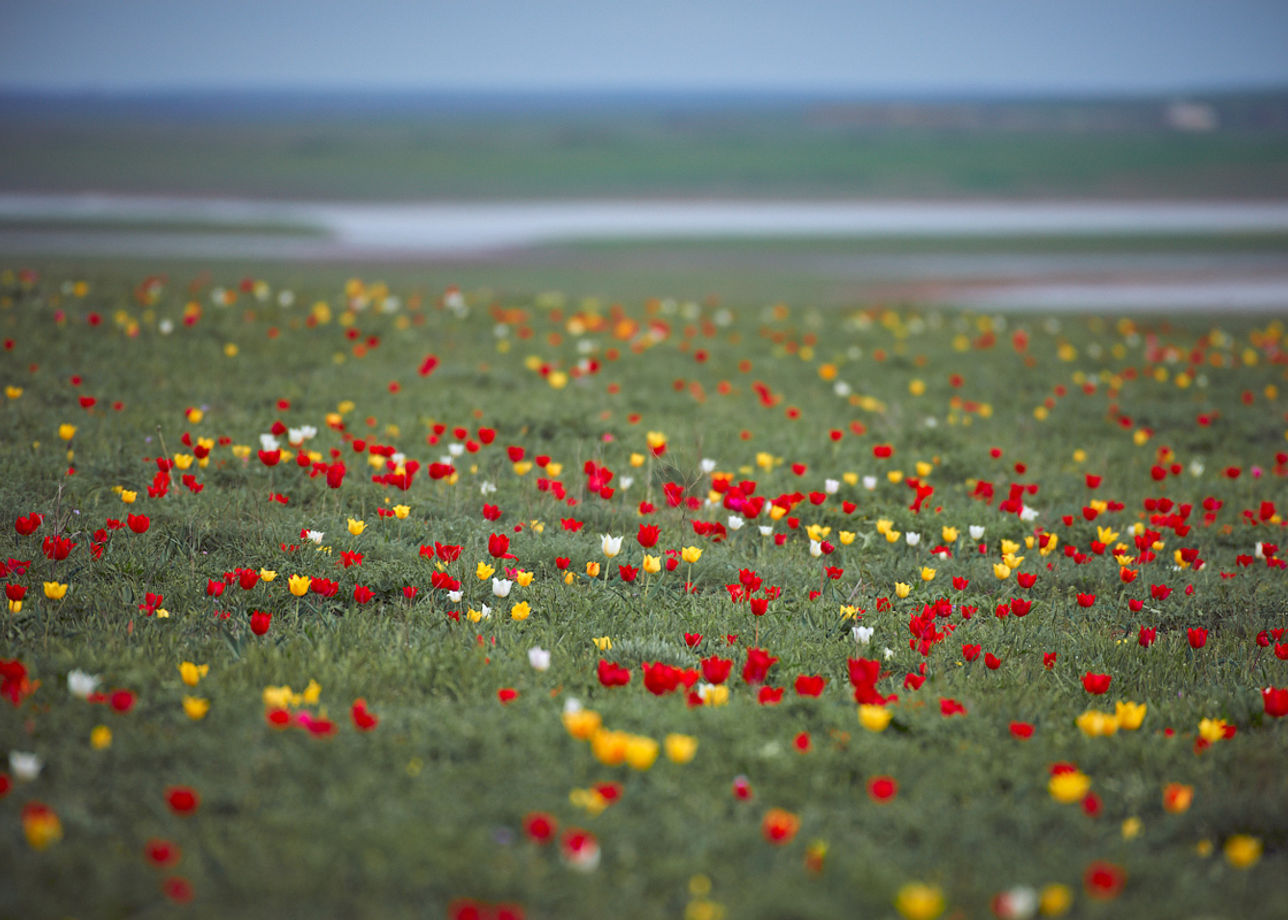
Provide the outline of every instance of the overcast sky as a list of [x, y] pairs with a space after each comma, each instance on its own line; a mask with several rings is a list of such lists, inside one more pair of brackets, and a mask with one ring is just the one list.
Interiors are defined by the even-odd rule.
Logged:
[[115, 90], [215, 88], [344, 89], [768, 89], [860, 92], [995, 91], [1129, 92], [1288, 84], [1288, 0], [797, 0], [788, 3], [757, 0], [407, 0], [31, 0], [4, 0], [0, 45], [0, 89]]

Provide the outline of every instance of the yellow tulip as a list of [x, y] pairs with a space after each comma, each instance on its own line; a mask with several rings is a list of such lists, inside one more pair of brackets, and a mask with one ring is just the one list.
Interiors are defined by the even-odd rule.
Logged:
[[654, 555], [644, 554], [643, 558], [642, 567], [645, 572], [649, 574], [655, 574], [661, 571], [661, 559], [660, 555]]
[[43, 582], [43, 588], [45, 597], [52, 600], [61, 600], [66, 595], [69, 585], [65, 583], [49, 582]]
[[997, 579], [1002, 580], [1008, 579], [1011, 573], [1011, 568], [1004, 563], [995, 563], [993, 567], [993, 573]]
[[601, 568], [599, 562], [595, 561], [590, 561], [586, 563], [586, 572], [588, 576], [592, 578], [596, 577], [600, 574]]
[[599, 729], [590, 738], [593, 756], [606, 766], [614, 766], [619, 765], [625, 761], [627, 756], [627, 749], [631, 736], [624, 732]]
[[185, 661], [178, 665], [182, 682], [188, 686], [194, 686], [209, 672], [209, 665], [205, 664], [201, 665], [197, 665], [189, 661]]
[[520, 571], [515, 575], [515, 580], [518, 585], [522, 587], [526, 587], [530, 585], [534, 577], [534, 573], [527, 571]]
[[512, 620], [517, 621], [522, 621], [527, 619], [531, 612], [529, 603], [525, 600], [514, 605], [511, 609], [510, 615]]
[[611, 638], [607, 636], [593, 638], [592, 641], [597, 649], [598, 651], [610, 651], [613, 646]]
[[909, 882], [901, 887], [896, 896], [895, 905], [900, 914], [908, 920], [933, 920], [941, 914], [946, 906], [944, 896], [940, 887], [917, 882]]
[[111, 746], [112, 740], [112, 732], [106, 725], [98, 725], [92, 731], [90, 737], [91, 746], [96, 750], [103, 750]]
[[649, 737], [631, 735], [626, 744], [625, 756], [629, 766], [638, 771], [644, 771], [650, 769], [654, 763], [659, 752], [659, 742]]
[[291, 594], [297, 597], [302, 597], [310, 590], [311, 584], [311, 577], [306, 575], [295, 574], [288, 577], [288, 587]]
[[681, 557], [684, 562], [691, 564], [698, 562], [703, 552], [702, 548], [695, 546], [687, 546], [682, 548], [681, 553]]
[[348, 518], [347, 523], [348, 531], [351, 535], [358, 536], [362, 534], [365, 528], [365, 521], [356, 520], [352, 518]]
[[197, 721], [203, 719], [207, 713], [210, 707], [210, 701], [207, 699], [194, 697], [185, 695], [183, 699], [183, 705], [185, 713], [190, 720]]
[[278, 573], [274, 570], [270, 570], [262, 567], [259, 571], [259, 576], [262, 581], [266, 582], [272, 582], [276, 578]]
[[1053, 775], [1050, 779], [1048, 785], [1049, 794], [1057, 801], [1066, 804], [1080, 801], [1085, 797], [1091, 786], [1091, 778], [1077, 770]]
[[75, 435], [77, 430], [76, 426], [68, 423], [64, 423], [59, 425], [58, 436], [65, 441], [71, 441]]
[[911, 586], [906, 583], [896, 582], [894, 588], [895, 593], [898, 598], [903, 599], [907, 597], [911, 590]]
[[1059, 916], [1067, 912], [1072, 905], [1073, 897], [1073, 892], [1067, 885], [1056, 883], [1045, 885], [1039, 895], [1039, 910], [1045, 916]]
[[698, 692], [705, 706], [721, 706], [727, 704], [729, 697], [729, 688], [725, 685], [702, 685]]
[[838, 539], [842, 545], [850, 545], [856, 540], [856, 532], [844, 531], [838, 531]]
[[674, 763], [681, 764], [690, 762], [695, 755], [698, 745], [698, 739], [692, 736], [682, 734], [672, 733], [666, 736], [664, 740], [664, 747], [667, 758]]
[[923, 566], [920, 572], [920, 576], [923, 581], [928, 582], [933, 581], [936, 575], [936, 569]]
[[564, 711], [562, 718], [565, 728], [570, 735], [578, 740], [589, 740], [601, 730], [602, 718], [598, 713], [592, 710]]
[[402, 504], [394, 505], [393, 509], [395, 517], [400, 520], [405, 519], [409, 516], [410, 510], [410, 506]]
[[1223, 720], [1217, 719], [1205, 718], [1200, 722], [1199, 729], [1199, 735], [1210, 743], [1214, 743], [1224, 739], [1227, 723]]
[[1247, 835], [1239, 834], [1228, 838], [1224, 847], [1224, 854], [1227, 861], [1232, 867], [1243, 869], [1248, 868], [1258, 862], [1261, 856], [1263, 847], [1262, 843], [1258, 838]]
[[886, 729], [892, 718], [892, 713], [883, 706], [872, 704], [861, 704], [858, 708], [858, 718], [863, 727], [869, 731], [879, 733]]
[[1081, 731], [1089, 737], [1110, 736], [1118, 732], [1119, 724], [1114, 715], [1096, 710], [1087, 710], [1076, 718], [1076, 724]]
[[956, 527], [944, 526], [941, 531], [941, 536], [945, 544], [950, 544], [956, 541], [959, 536], [959, 532]]
[[1133, 731], [1139, 729], [1146, 714], [1147, 708], [1146, 704], [1127, 701], [1120, 701], [1116, 703], [1115, 714], [1119, 727], [1124, 730]]
[[122, 489], [120, 496], [123, 503], [130, 504], [135, 503], [137, 496], [137, 492], [129, 490]]
[[476, 571], [476, 577], [480, 580], [486, 580], [492, 577], [496, 569], [487, 563], [482, 561], [477, 564]]

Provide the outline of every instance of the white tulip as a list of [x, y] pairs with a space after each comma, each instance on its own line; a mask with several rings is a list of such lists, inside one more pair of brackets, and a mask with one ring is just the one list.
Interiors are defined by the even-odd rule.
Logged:
[[528, 650], [528, 656], [531, 667], [540, 672], [544, 672], [549, 668], [551, 660], [551, 652], [536, 646]]
[[979, 540], [985, 535], [985, 527], [981, 525], [969, 525], [969, 531], [970, 537], [974, 540]]
[[513, 584], [513, 580], [493, 578], [492, 583], [493, 595], [499, 598], [505, 598], [509, 596]]
[[41, 758], [36, 754], [27, 752], [11, 751], [9, 757], [10, 770], [16, 779], [24, 781], [34, 780], [39, 774], [43, 765]]
[[610, 558], [615, 557], [620, 551], [622, 540], [622, 536], [612, 536], [604, 533], [601, 542], [601, 548], [604, 555]]
[[869, 644], [871, 638], [874, 632], [874, 628], [863, 626], [854, 626], [852, 629], [852, 635], [857, 644], [865, 646]]
[[72, 695], [82, 698], [86, 698], [96, 691], [100, 682], [99, 677], [77, 669], [70, 672], [67, 677], [68, 689]]

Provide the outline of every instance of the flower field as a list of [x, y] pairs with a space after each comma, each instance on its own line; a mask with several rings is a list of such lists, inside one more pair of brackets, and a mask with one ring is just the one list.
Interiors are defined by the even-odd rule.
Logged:
[[986, 316], [955, 311], [517, 294], [453, 288], [448, 278], [306, 280], [213, 273], [136, 276], [107, 268], [90, 277], [14, 269], [0, 277], [0, 499], [6, 608], [0, 645], [0, 916], [389, 916], [535, 918], [1281, 916], [1288, 888], [1288, 396], [1288, 346], [1283, 323], [1262, 318]]

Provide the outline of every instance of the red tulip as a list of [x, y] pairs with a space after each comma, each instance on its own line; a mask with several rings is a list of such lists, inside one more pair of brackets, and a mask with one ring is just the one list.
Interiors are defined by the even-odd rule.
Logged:
[[1089, 693], [1097, 695], [1101, 695], [1107, 692], [1112, 679], [1110, 675], [1086, 672], [1081, 680], [1085, 690]]
[[820, 675], [799, 675], [795, 681], [795, 689], [797, 694], [801, 696], [817, 697], [820, 696], [827, 682], [826, 678]]
[[729, 676], [733, 663], [732, 659], [724, 659], [714, 655], [701, 660], [701, 666], [703, 678], [706, 682], [713, 684], [722, 684]]
[[[271, 624], [272, 614], [256, 610], [252, 612], [250, 619], [250, 627], [253, 634], [260, 636], [265, 635]], [[315, 584], [318, 579], [312, 579]]]
[[743, 669], [742, 675], [744, 682], [751, 684], [757, 684], [765, 682], [770, 667], [779, 660], [776, 656], [770, 656], [766, 651], [756, 648], [749, 648], [746, 662]]
[[488, 551], [495, 558], [515, 559], [518, 558], [509, 552], [509, 537], [504, 534], [496, 534], [494, 533], [489, 535], [488, 544]]
[[1264, 711], [1268, 716], [1279, 718], [1288, 715], [1288, 688], [1280, 688], [1266, 687], [1262, 691]]

